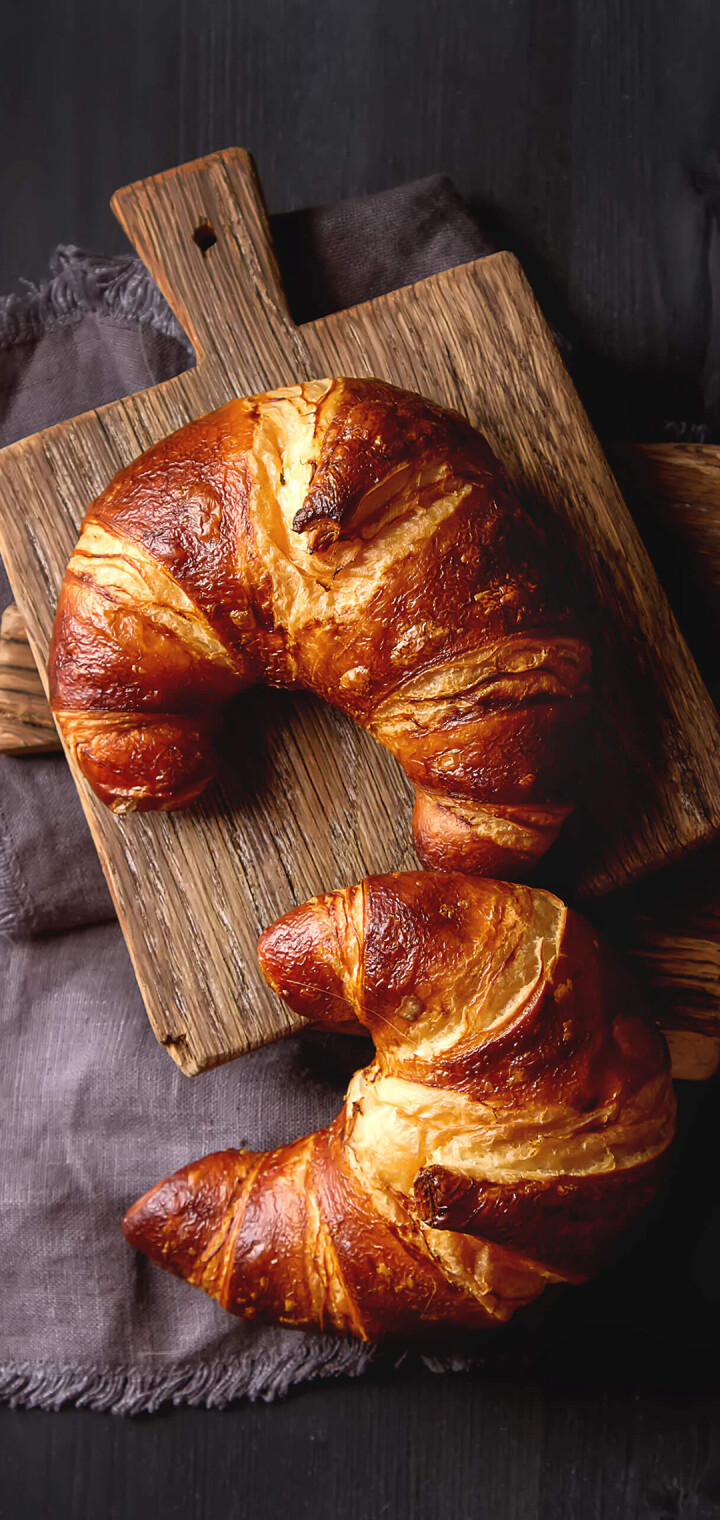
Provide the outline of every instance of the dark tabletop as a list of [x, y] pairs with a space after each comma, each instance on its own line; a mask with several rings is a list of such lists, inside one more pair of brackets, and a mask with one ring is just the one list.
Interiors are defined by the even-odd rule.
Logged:
[[[0, 106], [1, 293], [42, 275], [58, 241], [111, 252], [125, 246], [107, 205], [115, 187], [233, 142], [255, 154], [271, 212], [324, 202], [439, 171], [449, 174], [498, 242], [518, 250], [548, 315], [563, 324], [586, 355], [582, 384], [593, 415], [636, 437], [660, 436], [663, 419], [701, 418], [703, 393], [712, 406], [720, 276], [715, 220], [720, 198], [720, 11], [715, 0], [338, 0], [27, 0], [3, 0]], [[187, 1520], [390, 1516], [406, 1520], [700, 1520], [720, 1514], [720, 1214], [718, 1204], [718, 1084], [683, 1097], [686, 1136], [664, 1206], [597, 1283], [571, 1293], [554, 1341], [543, 1328], [539, 1356], [440, 1377], [408, 1358], [399, 1369], [387, 1361], [364, 1381], [304, 1388], [279, 1405], [239, 1406], [221, 1413], [185, 1409], [133, 1420], [74, 1410], [56, 1414], [0, 1410], [0, 1520]]]

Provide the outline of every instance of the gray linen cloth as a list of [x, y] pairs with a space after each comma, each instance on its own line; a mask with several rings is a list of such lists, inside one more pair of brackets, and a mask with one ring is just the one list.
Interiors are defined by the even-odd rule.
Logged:
[[[120, 1237], [120, 1221], [127, 1205], [153, 1183], [186, 1162], [224, 1146], [272, 1147], [329, 1122], [340, 1106], [347, 1077], [362, 1056], [357, 1043], [304, 1034], [190, 1081], [181, 1075], [150, 1032], [123, 940], [65, 762], [62, 758], [0, 759], [0, 1015], [2, 1023], [0, 1186], [0, 1278], [4, 1296], [0, 1328], [0, 1398], [50, 1409], [69, 1401], [126, 1412], [156, 1409], [164, 1400], [219, 1406], [240, 1395], [271, 1397], [308, 1378], [363, 1371], [373, 1357], [372, 1347], [234, 1321], [204, 1296], [133, 1254]], [[98, 258], [67, 248], [58, 250], [48, 286], [0, 301], [0, 445], [169, 377], [193, 363], [189, 343], [136, 258]], [[276, 218], [273, 227], [291, 307], [299, 320], [348, 305], [486, 253], [491, 249], [447, 180], [436, 177], [362, 200]], [[11, 599], [3, 580], [0, 605]]]

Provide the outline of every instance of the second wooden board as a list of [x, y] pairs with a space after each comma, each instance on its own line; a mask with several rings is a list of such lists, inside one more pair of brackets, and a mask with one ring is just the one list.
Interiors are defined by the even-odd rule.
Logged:
[[[195, 343], [199, 366], [183, 376], [14, 445], [0, 456], [0, 546], [39, 664], [44, 667], [59, 586], [85, 509], [116, 471], [159, 438], [232, 397], [324, 375], [376, 375], [462, 411], [484, 432], [531, 509], [549, 515], [587, 585], [594, 626], [599, 721], [587, 795], [543, 879], [582, 896], [627, 882], [713, 837], [720, 826], [720, 724], [522, 272], [513, 257], [503, 253], [453, 270], [351, 310], [297, 328], [286, 309], [257, 184], [247, 155], [234, 149], [132, 187], [116, 196], [116, 210], [133, 241]], [[187, 813], [113, 818], [76, 777], [154, 1028], [184, 1070], [194, 1072], [287, 1032], [294, 1022], [261, 981], [254, 952], [259, 929], [297, 900], [368, 873], [411, 866], [409, 788], [393, 759], [333, 712], [307, 698], [251, 694], [237, 701], [224, 779]]]

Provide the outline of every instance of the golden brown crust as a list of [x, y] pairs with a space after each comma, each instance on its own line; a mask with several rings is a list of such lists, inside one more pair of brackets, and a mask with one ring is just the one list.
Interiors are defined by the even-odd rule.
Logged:
[[[50, 678], [52, 706], [71, 751], [102, 799], [115, 809], [182, 806], [213, 774], [212, 739], [224, 706], [237, 691], [254, 682], [309, 688], [344, 711], [395, 753], [418, 790], [416, 844], [427, 863], [509, 871], [532, 864], [548, 846], [574, 801], [577, 761], [588, 704], [590, 650], [581, 635], [552, 550], [511, 491], [484, 439], [461, 417], [374, 379], [317, 381], [229, 404], [161, 442], [120, 473], [91, 507], [61, 592], [51, 650]], [[162, 775], [156, 771], [158, 746], [147, 739], [147, 723], [163, 724]], [[117, 751], [113, 753], [112, 718], [117, 718]]]
[[441, 861], [444, 868], [484, 876], [492, 873], [511, 880], [523, 880], [528, 871], [545, 853], [555, 841], [565, 819], [572, 810], [568, 805], [478, 804], [465, 800], [445, 797], [441, 800], [428, 791], [418, 788], [413, 815], [413, 838], [420, 858], [426, 862]]
[[436, 1165], [419, 1172], [414, 1187], [415, 1202], [422, 1221], [433, 1227], [468, 1234], [502, 1245], [517, 1255], [541, 1263], [570, 1282], [581, 1282], [596, 1270], [624, 1227], [655, 1195], [667, 1167], [666, 1152], [648, 1162], [608, 1173], [527, 1179], [506, 1185], [460, 1176]]
[[209, 1292], [234, 1313], [373, 1338], [424, 1333], [438, 1325], [468, 1328], [501, 1323], [552, 1281], [580, 1281], [598, 1265], [624, 1226], [655, 1193], [662, 1175], [675, 1117], [666, 1046], [641, 1005], [637, 991], [592, 929], [549, 893], [456, 874], [411, 873], [374, 878], [302, 905], [265, 931], [260, 942], [261, 965], [268, 980], [297, 1013], [332, 1026], [365, 1025], [375, 1039], [376, 1059], [352, 1079], [342, 1113], [329, 1129], [263, 1156], [233, 1151], [206, 1158], [160, 1185], [131, 1209], [124, 1226], [129, 1240], [157, 1261]]

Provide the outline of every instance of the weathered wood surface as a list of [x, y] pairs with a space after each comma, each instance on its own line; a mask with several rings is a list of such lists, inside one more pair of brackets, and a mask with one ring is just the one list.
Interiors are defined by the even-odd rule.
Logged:
[[[174, 428], [238, 395], [325, 374], [376, 375], [463, 410], [486, 434], [519, 492], [555, 520], [599, 609], [594, 630], [601, 717], [592, 787], [546, 875], [564, 889], [588, 896], [628, 882], [714, 836], [720, 827], [720, 724], [520, 268], [511, 254], [499, 254], [300, 328], [289, 317], [273, 255], [260, 193], [248, 155], [232, 149], [119, 192], [114, 203], [118, 217], [195, 343], [199, 366], [175, 379], [14, 445], [0, 456], [0, 548], [40, 666], [44, 669], [58, 589], [86, 507], [120, 467]], [[191, 1073], [257, 1046], [295, 1026], [261, 981], [254, 954], [258, 930], [294, 901], [369, 872], [411, 866], [409, 790], [394, 761], [357, 730], [311, 700], [268, 694], [239, 700], [232, 725], [235, 759], [205, 798], [185, 813], [114, 818], [97, 803], [80, 776], [76, 781], [108, 879], [153, 1027], [183, 1069]], [[216, 242], [193, 236], [201, 226], [211, 228]]]
[[[716, 845], [704, 850], [635, 895], [614, 907], [607, 927], [626, 949], [662, 1004], [661, 1020], [671, 1048], [675, 1075], [697, 1079], [712, 1075], [720, 1064], [720, 850]], [[613, 447], [611, 460], [679, 621], [715, 702], [720, 701], [720, 447], [710, 445], [656, 443]]]
[[4, 611], [0, 625], [0, 752], [18, 755], [36, 754], [60, 749], [61, 745], [45, 695], [43, 684], [28, 642], [23, 619], [16, 605], [12, 604]]
[[720, 700], [720, 447], [711, 445], [655, 444], [614, 446], [611, 459], [681, 627], [716, 703]]
[[641, 983], [651, 991], [653, 1009], [669, 1043], [674, 1077], [698, 1080], [712, 1076], [720, 1063], [720, 848], [715, 844], [692, 855], [650, 881], [592, 905], [592, 916], [634, 965]]

